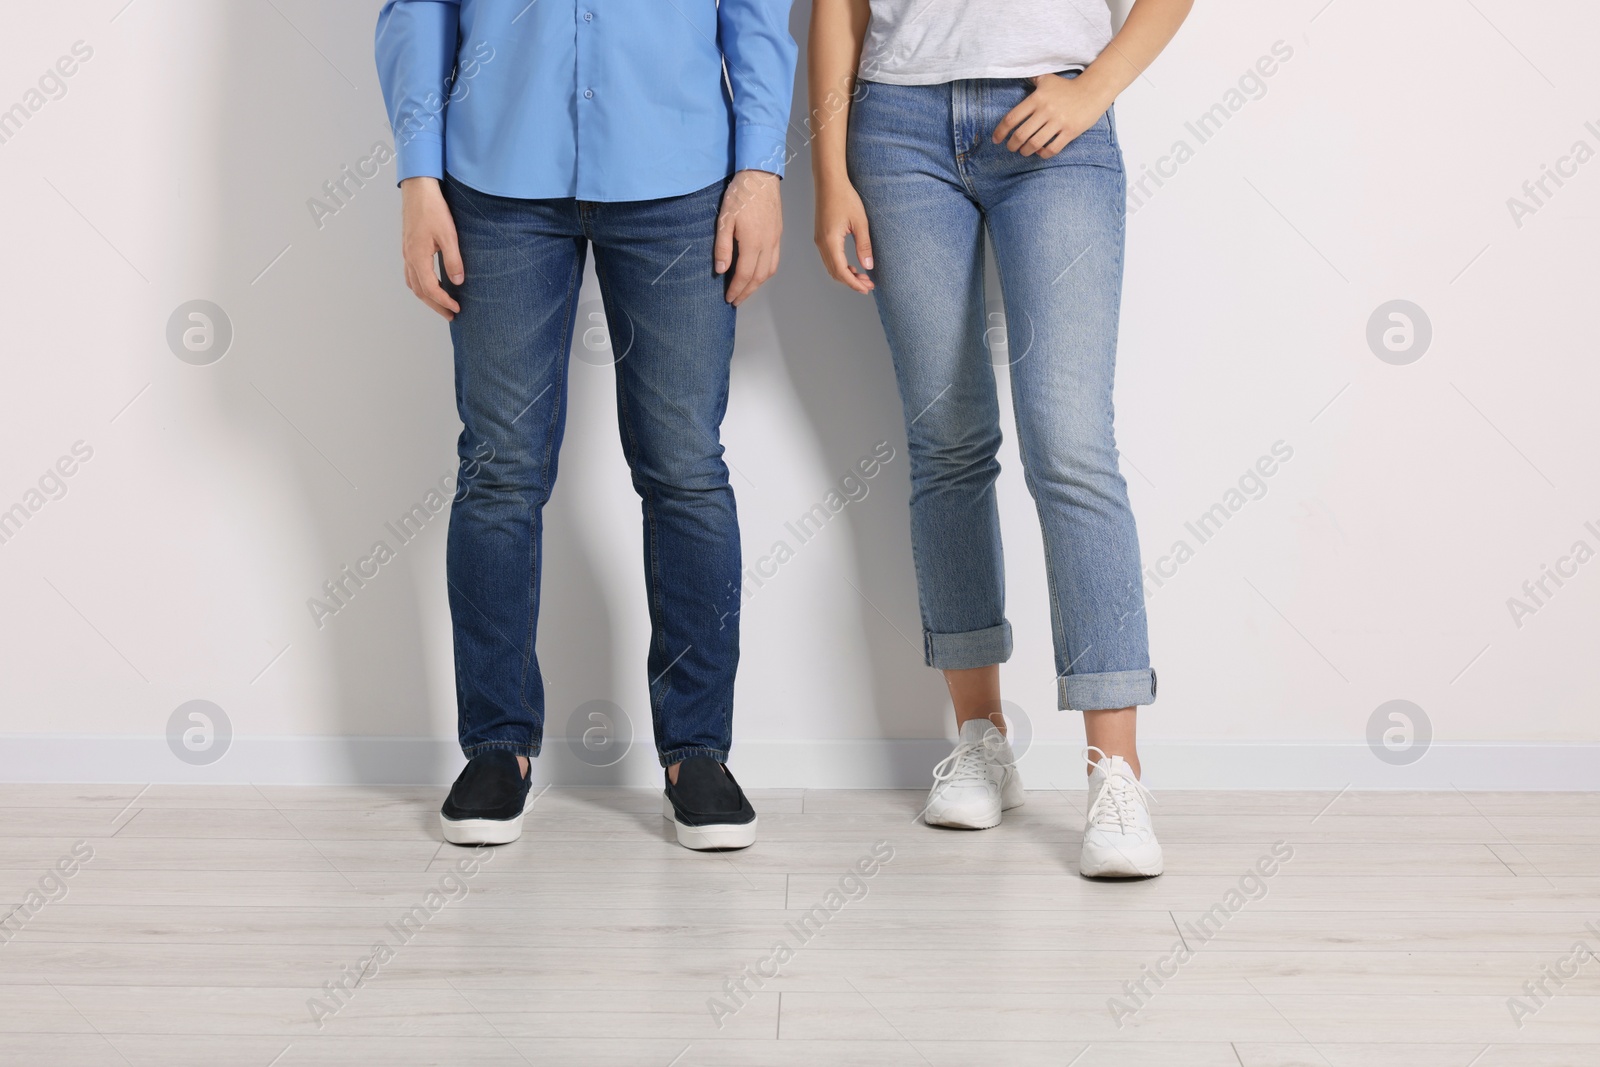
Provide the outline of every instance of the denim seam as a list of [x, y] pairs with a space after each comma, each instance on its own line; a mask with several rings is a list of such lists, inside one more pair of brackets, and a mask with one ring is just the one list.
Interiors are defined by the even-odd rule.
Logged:
[[[547, 494], [550, 490], [549, 473], [555, 449], [556, 428], [559, 424], [565, 400], [565, 380], [575, 318], [575, 303], [582, 272], [581, 260], [575, 258], [573, 267], [569, 274], [568, 287], [564, 310], [564, 324], [556, 364], [555, 396], [551, 415], [546, 428], [544, 456], [541, 463], [539, 485]], [[544, 714], [530, 705], [527, 699], [528, 675], [534, 661], [538, 606], [537, 584], [539, 579], [541, 548], [538, 532], [530, 529], [530, 565], [529, 608], [522, 667], [518, 690], [519, 703], [536, 720], [541, 733], [544, 726]], [[531, 506], [528, 510], [530, 528], [534, 520]]]
[[[1059, 640], [1058, 677], [1063, 677], [1078, 657], [1070, 656], [1069, 637], [1065, 619], [1061, 610], [1061, 600], [1054, 559], [1054, 549], [1048, 523], [1044, 515], [1040, 513], [1039, 518], [1046, 565], [1048, 591], [1052, 622]], [[1034, 477], [1024, 464], [1025, 483], [1035, 500], [1036, 512], [1042, 512], [1043, 506]], [[1016, 404], [1015, 392], [1012, 400]]]
[[967, 101], [961, 80], [948, 83], [951, 126], [952, 165], [961, 182], [963, 188], [969, 196], [973, 196], [973, 190], [966, 171], [965, 165], [968, 155], [966, 128]]
[[1114, 152], [1116, 163], [1115, 169], [1119, 177], [1120, 182], [1117, 194], [1112, 198], [1119, 225], [1118, 264], [1118, 299], [1120, 308], [1120, 301], [1125, 243], [1127, 192], [1127, 174], [1124, 158], [1116, 134], [1113, 104], [1108, 110], [1108, 140]]
[[[457, 699], [458, 719], [458, 738], [473, 734], [473, 718], [471, 709], [462, 680], [460, 672], [456, 670], [454, 679]], [[456, 627], [452, 624], [452, 641], [453, 663], [462, 663], [459, 638]], [[451, 584], [447, 575], [447, 586]]]
[[[730, 354], [729, 373], [723, 379], [719, 398], [716, 442], [721, 448], [720, 431], [722, 422], [725, 418], [731, 395], [731, 355]], [[724, 736], [729, 737], [731, 746], [732, 728], [732, 705], [731, 700], [724, 706]], [[742, 601], [742, 546], [735, 540], [735, 550], [740, 556], [735, 573], [740, 583], [740, 588], [736, 593]], [[734, 642], [737, 647], [739, 631], [736, 624], [734, 635]], [[737, 528], [737, 504], [735, 499], [734, 504], [735, 524]], [[733, 495], [731, 477], [729, 477], [729, 494]], [[726, 763], [726, 754], [721, 760]], [[726, 467], [726, 459], [721, 460]]]
[[[627, 401], [627, 393], [622, 380], [622, 371], [614, 365], [613, 370], [616, 379], [618, 415], [625, 457], [630, 469], [630, 475], [641, 496], [645, 523], [648, 529], [646, 544], [648, 567], [647, 576], [647, 604], [654, 634], [652, 644], [659, 638], [662, 656], [666, 653], [664, 616], [661, 609], [658, 530], [652, 491], [637, 474], [639, 444]], [[653, 732], [660, 737], [665, 698], [664, 694], [658, 695], [654, 682], [647, 682], [647, 695], [651, 706]], [[602, 266], [602, 256], [596, 251], [596, 275], [607, 306], [617, 306], [608, 273]]]

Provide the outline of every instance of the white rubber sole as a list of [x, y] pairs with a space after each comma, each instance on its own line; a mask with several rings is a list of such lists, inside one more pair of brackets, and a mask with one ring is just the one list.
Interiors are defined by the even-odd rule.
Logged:
[[1080, 873], [1086, 877], [1151, 877], [1161, 875], [1164, 869], [1164, 858], [1158, 842], [1151, 841], [1142, 845], [1128, 848], [1115, 848], [1086, 845], [1080, 853]]
[[670, 799], [663, 792], [663, 816], [674, 825], [678, 843], [684, 847], [698, 851], [747, 848], [756, 841], [758, 817], [747, 824], [714, 824], [703, 826], [689, 826], [678, 821]]
[[928, 825], [962, 829], [987, 829], [999, 825], [1001, 821], [1001, 809], [997, 806], [961, 806], [936, 804], [929, 807], [924, 813], [923, 819]]
[[987, 829], [999, 825], [1002, 820], [1002, 812], [1022, 806], [1025, 801], [1025, 793], [1021, 786], [1020, 777], [1013, 772], [1011, 779], [1002, 787], [999, 804], [959, 804], [947, 802], [938, 798], [930, 799], [923, 813], [923, 820], [929, 825], [963, 829]]
[[450, 820], [441, 813], [440, 820], [443, 836], [447, 842], [458, 845], [495, 845], [511, 843], [520, 837], [525, 809], [510, 820], [475, 819]]

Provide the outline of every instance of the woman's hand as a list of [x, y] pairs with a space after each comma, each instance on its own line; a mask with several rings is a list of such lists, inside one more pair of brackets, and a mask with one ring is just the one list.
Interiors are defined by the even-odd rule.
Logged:
[[859, 293], [869, 293], [875, 286], [870, 277], [850, 264], [845, 251], [846, 236], [854, 236], [858, 259], [866, 269], [872, 269], [873, 263], [869, 229], [864, 206], [859, 195], [849, 181], [841, 178], [817, 185], [815, 242], [828, 273], [836, 280]]
[[1035, 90], [1007, 114], [993, 133], [992, 140], [997, 144], [1004, 140], [1007, 148], [1026, 156], [1036, 155], [1044, 159], [1052, 158], [1085, 131], [1094, 125], [1110, 106], [1114, 98], [1099, 91], [1097, 82], [1087, 72], [1069, 80], [1053, 73], [1034, 77]]
[[402, 229], [402, 249], [407, 287], [426, 305], [447, 320], [452, 320], [461, 307], [441, 286], [434, 267], [435, 252], [442, 253], [444, 272], [453, 284], [460, 285], [465, 277], [453, 219], [437, 179], [430, 177], [414, 177], [401, 182], [403, 222]]

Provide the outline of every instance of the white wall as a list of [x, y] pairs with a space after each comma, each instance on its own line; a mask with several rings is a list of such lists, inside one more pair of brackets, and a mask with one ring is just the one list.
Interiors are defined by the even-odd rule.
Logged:
[[[1581, 143], [1600, 151], [1600, 76], [1590, 54], [1600, 12], [1580, 2], [1247, 0], [1199, 6], [1169, 53], [1117, 105], [1131, 178], [1186, 140], [1194, 154], [1132, 208], [1118, 399], [1120, 439], [1148, 565], [1185, 539], [1196, 552], [1149, 599], [1161, 701], [1141, 715], [1155, 784], [1600, 787], [1597, 638], [1600, 562], [1588, 562], [1518, 623], [1506, 602], [1580, 540], [1600, 551], [1594, 316], [1600, 161], [1589, 160], [1519, 223], [1506, 202]], [[7, 255], [1, 264], [0, 509], [18, 502], [80, 440], [94, 453], [0, 548], [0, 778], [29, 780], [442, 781], [457, 766], [441, 517], [319, 631], [305, 602], [452, 467], [455, 428], [447, 331], [400, 284], [392, 165], [319, 229], [307, 201], [388, 136], [370, 54], [377, 0], [65, 0], [11, 7], [0, 40], [0, 108], [18, 102], [80, 40], [94, 54], [0, 148]], [[923, 666], [906, 524], [907, 472], [895, 385], [873, 308], [825, 280], [811, 247], [810, 181], [803, 153], [784, 186], [788, 228], [783, 274], [742, 312], [727, 441], [751, 561], [880, 439], [898, 450], [882, 476], [746, 606], [735, 763], [753, 785], [920, 783], [948, 731], [940, 680]], [[550, 509], [542, 656], [549, 672], [550, 742], [540, 773], [567, 781], [653, 781], [648, 742], [608, 771], [591, 771], [564, 752], [567, 716], [587, 700], [612, 700], [648, 731], [636, 501], [616, 441], [610, 369], [578, 364], [559, 490]], [[1032, 785], [1074, 781], [1077, 717], [1056, 711], [1037, 522], [1009, 442], [1001, 488], [1016, 653], [1004, 676], [1037, 741], [1026, 763]], [[209, 366], [180, 361], [164, 336], [173, 310], [194, 298], [215, 301], [233, 324], [232, 347]], [[1432, 726], [1432, 749], [1407, 767], [1379, 761], [1365, 741], [1374, 709], [1395, 698], [1415, 702]], [[1424, 308], [1433, 337], [1422, 359], [1393, 366], [1368, 348], [1368, 317], [1396, 298]], [[233, 735], [221, 760], [192, 766], [167, 749], [174, 709], [197, 698], [220, 706]], [[1280, 440], [1294, 455], [1205, 545], [1184, 528]], [[1279, 42], [1293, 55], [1203, 145], [1187, 127]]]

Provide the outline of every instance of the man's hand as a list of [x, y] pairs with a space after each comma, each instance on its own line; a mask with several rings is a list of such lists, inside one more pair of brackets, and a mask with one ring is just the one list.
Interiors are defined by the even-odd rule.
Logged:
[[407, 287], [424, 303], [447, 320], [452, 320], [461, 309], [459, 305], [441, 286], [434, 267], [435, 252], [442, 253], [445, 275], [456, 285], [462, 284], [465, 276], [458, 245], [456, 228], [437, 179], [430, 177], [412, 177], [401, 183], [403, 216], [402, 249]]
[[1053, 73], [1034, 77], [1035, 90], [1005, 116], [992, 135], [993, 142], [997, 144], [1004, 140], [1008, 149], [1026, 156], [1036, 155], [1044, 159], [1050, 159], [1097, 122], [1110, 106], [1115, 94], [1108, 97], [1101, 91], [1097, 81], [1087, 72], [1073, 79], [1063, 78]]
[[757, 291], [777, 271], [782, 227], [782, 213], [778, 176], [763, 171], [744, 170], [736, 173], [724, 195], [717, 223], [717, 233], [714, 248], [714, 269], [717, 274], [724, 274], [735, 261], [735, 248], [737, 252], [735, 271], [727, 286], [726, 300], [737, 307]]

